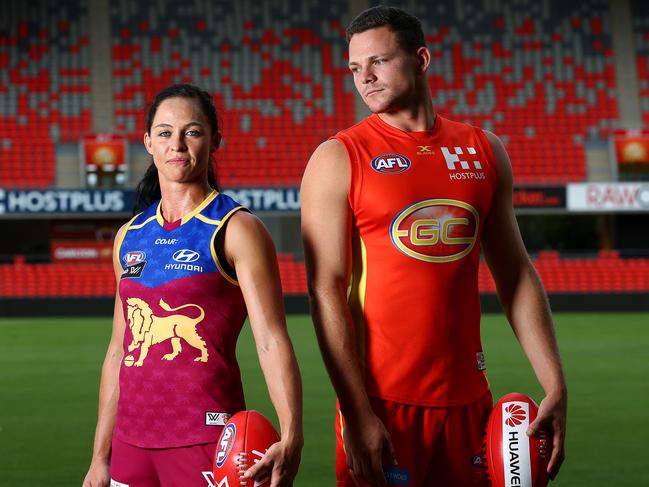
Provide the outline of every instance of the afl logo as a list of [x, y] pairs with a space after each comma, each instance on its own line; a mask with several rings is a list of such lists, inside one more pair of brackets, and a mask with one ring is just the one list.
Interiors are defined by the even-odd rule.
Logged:
[[479, 226], [479, 214], [470, 204], [461, 201], [448, 199], [429, 199], [414, 204], [401, 211], [393, 220], [390, 227], [390, 234], [392, 242], [399, 251], [415, 259], [427, 262], [442, 263], [459, 260], [469, 254], [473, 248], [477, 238]]
[[217, 445], [215, 456], [215, 463], [218, 468], [221, 468], [226, 460], [234, 444], [236, 433], [236, 426], [232, 423], [230, 423], [225, 426], [219, 439], [219, 443]]
[[198, 252], [191, 250], [185, 249], [177, 251], [172, 256], [173, 260], [177, 262], [188, 263], [194, 262], [199, 259], [200, 255]]
[[410, 159], [402, 155], [394, 153], [389, 153], [380, 155], [371, 160], [371, 167], [378, 172], [386, 174], [396, 174], [401, 173], [409, 169], [411, 165]]

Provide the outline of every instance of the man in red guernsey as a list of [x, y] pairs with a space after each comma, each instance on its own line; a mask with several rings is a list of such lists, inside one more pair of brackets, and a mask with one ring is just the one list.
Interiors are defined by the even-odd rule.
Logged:
[[349, 65], [357, 89], [373, 115], [320, 145], [310, 159], [302, 183], [302, 227], [313, 318], [323, 357], [338, 397], [336, 476], [339, 485], [488, 486], [484, 472], [471, 462], [481, 454], [483, 429], [492, 405], [480, 338], [480, 314], [478, 272], [481, 245], [497, 285], [500, 301], [546, 395], [527, 434], [535, 435], [542, 426], [553, 431], [553, 452], [549, 467], [550, 476], [556, 476], [564, 456], [567, 391], [546, 294], [524, 248], [512, 207], [512, 169], [507, 153], [498, 137], [479, 128], [445, 119], [435, 112], [426, 74], [431, 59], [418, 18], [398, 9], [381, 5], [362, 12], [348, 27]]

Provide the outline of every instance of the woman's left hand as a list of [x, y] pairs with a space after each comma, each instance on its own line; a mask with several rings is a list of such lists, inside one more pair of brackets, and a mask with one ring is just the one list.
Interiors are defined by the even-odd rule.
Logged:
[[251, 467], [244, 473], [244, 477], [255, 479], [254, 485], [259, 485], [270, 477], [270, 487], [291, 487], [298, 470], [301, 456], [302, 441], [290, 442], [283, 440], [271, 445], [261, 460]]

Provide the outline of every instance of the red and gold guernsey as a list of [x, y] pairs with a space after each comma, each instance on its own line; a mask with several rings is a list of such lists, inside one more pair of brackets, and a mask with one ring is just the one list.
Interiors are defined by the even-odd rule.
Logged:
[[168, 226], [162, 218], [159, 201], [130, 221], [117, 247], [123, 271], [119, 284], [119, 292], [126, 324], [123, 343], [124, 356], [119, 375], [120, 392], [114, 436], [123, 442], [145, 448], [169, 448], [217, 441], [223, 425], [230, 415], [245, 408], [244, 396], [235, 352], [237, 339], [247, 314], [243, 297], [235, 277], [225, 271], [215, 251], [215, 239], [227, 220], [243, 207], [227, 196], [214, 191], [199, 207], [182, 219], [179, 225]]
[[466, 404], [479, 398], [488, 388], [480, 336], [480, 308], [478, 282], [481, 231], [490, 208], [497, 181], [497, 171], [489, 143], [481, 129], [437, 116], [432, 131], [404, 132], [386, 123], [375, 114], [356, 125], [335, 135], [346, 147], [351, 163], [351, 180], [349, 200], [353, 216], [353, 266], [348, 298], [356, 327], [356, 337], [369, 395], [396, 402], [426, 406], [448, 406]]

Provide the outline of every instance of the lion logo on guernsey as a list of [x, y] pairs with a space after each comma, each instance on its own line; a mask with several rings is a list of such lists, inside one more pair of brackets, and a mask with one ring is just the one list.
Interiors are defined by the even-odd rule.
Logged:
[[477, 239], [479, 224], [479, 213], [469, 204], [458, 200], [446, 199], [429, 199], [410, 205], [397, 214], [390, 226], [390, 235], [392, 242], [399, 251], [415, 259], [427, 262], [438, 263], [444, 263], [459, 260], [471, 252]]
[[161, 298], [158, 305], [165, 311], [174, 312], [188, 308], [193, 308], [199, 311], [198, 317], [192, 317], [179, 313], [166, 316], [156, 316], [147, 302], [140, 298], [130, 297], [126, 299], [128, 315], [128, 325], [132, 335], [132, 340], [127, 349], [130, 354], [140, 348], [139, 357], [136, 361], [133, 355], [126, 355], [123, 360], [126, 367], [138, 367], [142, 366], [151, 346], [171, 342], [172, 351], [162, 356], [162, 360], [170, 361], [175, 359], [182, 351], [181, 337], [184, 342], [200, 352], [200, 356], [195, 358], [194, 362], [208, 362], [208, 349], [205, 341], [197, 331], [197, 327], [203, 320], [205, 316], [205, 311], [200, 305], [190, 303], [174, 307], [170, 306]]
[[378, 172], [385, 174], [396, 174], [401, 173], [409, 169], [411, 165], [410, 159], [400, 154], [392, 153], [387, 154], [383, 154], [373, 158], [371, 162], [372, 168]]

